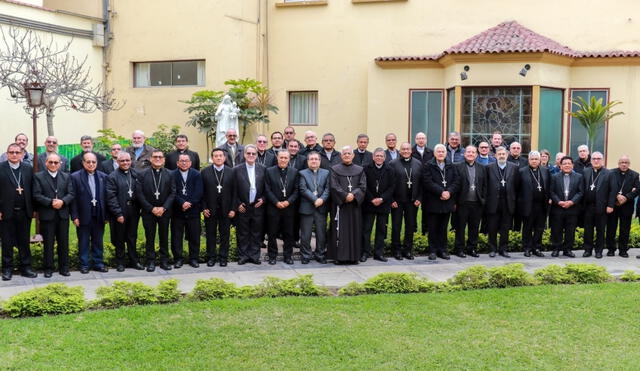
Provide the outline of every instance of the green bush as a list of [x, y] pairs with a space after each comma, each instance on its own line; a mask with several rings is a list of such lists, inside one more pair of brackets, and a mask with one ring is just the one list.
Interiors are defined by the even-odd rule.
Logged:
[[178, 288], [178, 279], [168, 279], [160, 282], [156, 288], [156, 296], [159, 303], [166, 303], [177, 302], [181, 298], [181, 294]]
[[627, 270], [619, 277], [621, 281], [629, 282], [633, 282], [640, 281], [640, 274], [637, 273], [632, 270]]
[[326, 288], [316, 285], [313, 280], [311, 274], [308, 274], [285, 280], [274, 277], [266, 277], [263, 282], [255, 286], [254, 289], [253, 297], [269, 297], [292, 296], [324, 296], [329, 295], [329, 291]]
[[457, 272], [455, 276], [450, 279], [449, 283], [453, 285], [459, 286], [462, 290], [490, 288], [492, 284], [491, 279], [491, 274], [488, 268], [482, 265], [476, 265]]
[[508, 264], [503, 266], [494, 267], [489, 269], [490, 279], [490, 286], [499, 288], [535, 285], [535, 280], [529, 273], [524, 270], [524, 265], [520, 263], [516, 263], [512, 264]]
[[549, 284], [553, 285], [562, 284], [570, 284], [575, 283], [572, 276], [568, 274], [565, 268], [555, 264], [553, 264], [539, 269], [534, 272], [534, 277], [538, 280], [540, 284]]
[[399, 273], [390, 272], [386, 273], [381, 273], [369, 279], [364, 282], [364, 287], [368, 293], [372, 294], [389, 293], [415, 293], [422, 292], [427, 289], [423, 287], [424, 280], [420, 278], [414, 273]]
[[84, 297], [84, 291], [82, 287], [70, 287], [61, 283], [55, 283], [46, 286], [25, 291], [14, 296], [4, 303], [2, 308], [5, 313], [12, 317], [39, 316], [50, 314], [64, 314], [84, 311], [86, 304]]
[[604, 267], [594, 264], [567, 264], [565, 267], [566, 272], [572, 277], [573, 282], [578, 283], [588, 284], [597, 283], [603, 283], [612, 280], [613, 277], [608, 273]]
[[97, 298], [91, 305], [95, 308], [117, 308], [122, 306], [139, 305], [154, 304], [159, 302], [154, 288], [139, 282], [116, 281], [110, 286], [104, 286], [100, 287], [96, 290]]
[[367, 291], [364, 285], [364, 284], [353, 281], [338, 290], [338, 295], [341, 296], [354, 296], [367, 294]]
[[194, 288], [190, 296], [193, 300], [209, 300], [229, 298], [237, 297], [239, 293], [237, 286], [233, 283], [227, 282], [219, 278], [213, 278], [209, 279], [197, 280]]

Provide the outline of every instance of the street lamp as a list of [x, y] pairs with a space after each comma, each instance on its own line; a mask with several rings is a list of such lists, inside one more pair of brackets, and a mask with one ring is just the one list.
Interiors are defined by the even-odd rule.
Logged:
[[33, 153], [34, 154], [33, 161], [34, 172], [38, 172], [37, 145], [38, 142], [37, 137], [37, 108], [43, 105], [45, 85], [37, 82], [24, 83], [24, 92], [27, 103], [29, 107], [33, 109], [32, 113], [33, 127], [33, 144], [34, 148]]

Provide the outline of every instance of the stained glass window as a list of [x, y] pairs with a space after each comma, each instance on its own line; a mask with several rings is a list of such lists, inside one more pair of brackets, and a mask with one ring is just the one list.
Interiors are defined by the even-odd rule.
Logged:
[[476, 145], [481, 141], [490, 141], [493, 132], [498, 131], [502, 133], [504, 141], [508, 144], [514, 141], [521, 142], [523, 153], [528, 153], [531, 148], [531, 87], [488, 87], [486, 88], [463, 88], [462, 101], [462, 113], [461, 134], [464, 145], [472, 144]]

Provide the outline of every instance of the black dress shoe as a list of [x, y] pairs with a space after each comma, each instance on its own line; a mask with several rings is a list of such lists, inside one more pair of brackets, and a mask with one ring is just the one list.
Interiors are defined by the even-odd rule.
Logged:
[[36, 273], [30, 268], [25, 268], [22, 272], [21, 276], [28, 278], [35, 278], [37, 277], [37, 273]]
[[431, 253], [428, 255], [428, 259], [431, 260], [436, 260], [437, 255], [435, 253]]
[[531, 257], [531, 252], [527, 250], [528, 251], [525, 251], [523, 255], [526, 257]]
[[373, 259], [379, 261], [383, 262], [387, 262], [389, 260], [383, 256], [374, 255]]
[[2, 273], [2, 280], [4, 281], [8, 281], [12, 279], [12, 273], [13, 273], [11, 269], [4, 269]]
[[618, 255], [621, 257], [626, 258], [630, 257], [629, 256], [629, 254], [625, 251], [621, 251], [621, 253], [620, 251]]
[[414, 257], [411, 252], [403, 254], [403, 257], [408, 260], [414, 260]]
[[400, 253], [396, 253], [394, 256], [395, 259], [398, 260], [403, 260], [403, 258], [401, 254]]
[[368, 258], [366, 254], [365, 256], [364, 254], [360, 257], [359, 261], [362, 262], [366, 262]]
[[557, 257], [559, 256], [559, 252], [558, 250], [554, 250], [551, 255], [553, 257]]
[[146, 271], [149, 272], [154, 272], [156, 267], [155, 266], [155, 262], [149, 262], [147, 265]]
[[106, 266], [102, 266], [100, 267], [94, 268], [95, 271], [103, 273], [107, 273], [108, 272], [108, 268]]
[[491, 251], [489, 254], [489, 257], [493, 258], [496, 257], [496, 253], [495, 251]]
[[124, 265], [120, 264], [118, 264], [116, 268], [116, 271], [119, 272], [124, 272], [125, 270], [125, 269]]
[[537, 256], [538, 257], [544, 257], [545, 255], [544, 253], [539, 250], [534, 250], [533, 255]]
[[246, 258], [242, 258], [240, 259], [239, 259], [237, 264], [239, 265], [243, 265], [247, 263], [250, 260]]
[[603, 257], [603, 256], [602, 252], [596, 252], [595, 257], [597, 259], [602, 259]]
[[468, 254], [470, 256], [477, 258], [479, 257], [479, 254], [474, 250], [470, 250]]
[[572, 257], [570, 258], [575, 258], [575, 254], [571, 251], [568, 250], [563, 252], [563, 256]]
[[214, 266], [216, 261], [215, 260], [214, 258], [209, 258], [211, 259], [208, 259], [206, 264], [207, 264], [208, 267], [212, 267]]
[[225, 260], [221, 259], [219, 263], [220, 267], [226, 267], [227, 265], [227, 260]]
[[251, 259], [250, 262], [255, 265], [261, 265], [261, 261], [258, 259]]
[[510, 258], [510, 254], [507, 251], [503, 250], [499, 252], [499, 255], [505, 258]]
[[615, 250], [608, 250], [607, 254], [605, 255], [610, 256], [615, 256]]
[[167, 271], [172, 269], [171, 265], [167, 262], [161, 262], [160, 267], [162, 269]]
[[175, 261], [174, 266], [177, 269], [181, 268], [183, 265], [183, 260], [181, 259], [179, 259]]
[[47, 278], [51, 278], [52, 276], [52, 271], [50, 270], [45, 270], [44, 273], [44, 277]]
[[189, 261], [189, 265], [194, 268], [199, 268], [199, 264], [197, 260], [193, 259]]
[[136, 270], [143, 270], [145, 269], [143, 265], [141, 263], [137, 262], [136, 263], [132, 265], [132, 268]]
[[317, 261], [321, 264], [327, 264], [327, 262], [326, 258], [322, 257], [321, 258], [317, 258]]
[[271, 257], [268, 261], [268, 264], [271, 265], [275, 265], [276, 263], [276, 259], [274, 258], [272, 259]]
[[294, 264], [293, 259], [290, 257], [286, 258], [285, 257], [284, 262], [289, 265], [290, 265]]
[[70, 276], [70, 273], [68, 269], [64, 269], [66, 270], [62, 270], [58, 273], [62, 276], [63, 276], [67, 277]]
[[[583, 257], [590, 257], [592, 256], [592, 252], [588, 250], [585, 250], [582, 256]], [[600, 253], [601, 258], [602, 257], [602, 253]], [[598, 254], [597, 252], [596, 255]]]
[[301, 264], [309, 264], [309, 259], [305, 258], [302, 258], [301, 260]]
[[80, 272], [82, 274], [88, 274], [89, 272], [89, 268], [85, 267], [81, 267]]
[[461, 258], [466, 258], [466, 254], [464, 252], [460, 251], [459, 251], [455, 253], [455, 255]]
[[438, 253], [436, 254], [437, 256], [438, 257], [445, 260], [450, 260], [450, 255], [448, 253], [444, 252], [445, 253]]

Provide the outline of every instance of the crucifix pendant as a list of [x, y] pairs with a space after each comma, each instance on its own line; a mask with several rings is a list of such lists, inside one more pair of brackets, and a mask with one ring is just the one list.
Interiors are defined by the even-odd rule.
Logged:
[[23, 188], [19, 186], [16, 188], [16, 190], [20, 195], [22, 195]]
[[622, 195], [622, 191], [619, 191], [618, 194], [621, 195]]
[[541, 185], [538, 185], [537, 187], [538, 191], [542, 191], [542, 189]]
[[130, 189], [129, 188], [128, 192], [127, 192], [130, 198], [133, 196], [133, 191]]
[[470, 189], [473, 191], [475, 191], [476, 187], [475, 185], [471, 185]]
[[348, 188], [349, 192], [353, 191], [352, 190], [352, 185], [350, 184], [349, 183]]
[[154, 194], [157, 201], [159, 198], [160, 193], [161, 192], [158, 191], [154, 192]]
[[411, 188], [412, 184], [411, 180], [410, 180], [406, 182], [408, 183], [407, 184], [408, 188]]
[[593, 191], [595, 187], [595, 185], [593, 184], [590, 185], [590, 190]]
[[500, 183], [501, 183], [502, 187], [505, 187], [506, 182], [503, 178]]
[[447, 185], [447, 181], [446, 180], [442, 180], [442, 183], [445, 188]]
[[282, 189], [283, 197], [287, 197], [286, 192], [286, 188], [284, 188]]
[[564, 191], [565, 199], [568, 198], [569, 192], [570, 191], [566, 190]]
[[219, 193], [221, 193], [222, 189], [222, 185], [218, 184], [217, 187], [218, 194]]
[[313, 193], [313, 195], [317, 197], [318, 193], [317, 190], [314, 190]]
[[185, 189], [183, 186], [182, 193], [184, 195], [188, 194], [187, 193], [186, 187]]
[[94, 206], [92, 207], [96, 207], [97, 203], [97, 200], [96, 199], [92, 199], [91, 202], [91, 204]]

